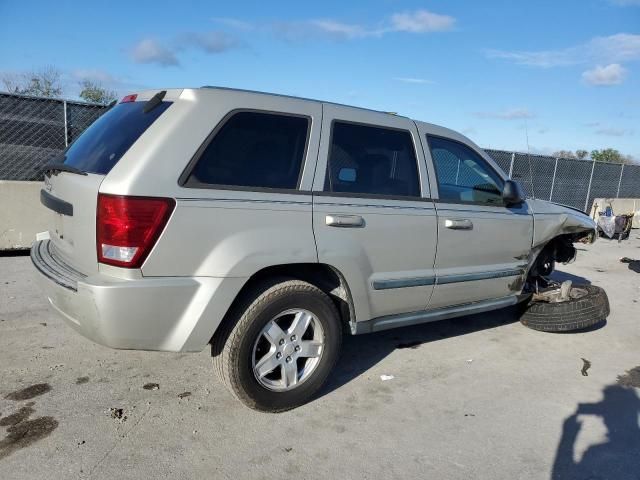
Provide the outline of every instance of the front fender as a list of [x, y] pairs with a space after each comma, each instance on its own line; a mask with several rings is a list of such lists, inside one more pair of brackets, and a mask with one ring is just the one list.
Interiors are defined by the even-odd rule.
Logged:
[[593, 232], [592, 241], [595, 241], [596, 223], [587, 215], [580, 211], [570, 207], [560, 205], [547, 201], [531, 199], [526, 201], [534, 214], [534, 231], [532, 247], [535, 250], [540, 248], [557, 236], [570, 234], [574, 236], [574, 241], [586, 237]]

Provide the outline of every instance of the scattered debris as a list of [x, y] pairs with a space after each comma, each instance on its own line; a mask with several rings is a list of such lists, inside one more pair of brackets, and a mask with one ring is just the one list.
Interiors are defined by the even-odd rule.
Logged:
[[475, 414], [469, 413], [468, 414], [464, 414], [465, 417], [475, 417]]
[[46, 383], [42, 383], [40, 384], [36, 384], [14, 392], [10, 393], [4, 397], [6, 398], [4, 399], [16, 401], [28, 400], [41, 395], [50, 391], [51, 389], [50, 385]]
[[413, 349], [417, 349], [421, 344], [421, 342], [419, 341], [412, 341], [410, 342], [402, 343], [398, 344], [396, 348], [401, 349], [409, 348]]
[[467, 363], [472, 363], [473, 361], [473, 359], [467, 359], [467, 361], [466, 359]]
[[78, 385], [88, 383], [90, 378], [87, 376], [83, 376], [77, 378], [75, 383]]
[[87, 441], [83, 440], [82, 441], [77, 443], [77, 446], [80, 446], [85, 444], [86, 442]]
[[623, 375], [617, 376], [617, 383], [622, 386], [627, 387], [631, 387], [640, 388], [640, 366], [635, 367], [629, 370]]
[[198, 433], [198, 431], [197, 430], [193, 430], [193, 432], [192, 432], [194, 435]]
[[588, 360], [584, 358], [580, 358], [583, 362], [583, 366], [581, 370], [582, 377], [583, 376], [588, 376], [588, 370], [591, 366], [591, 362]]
[[382, 381], [386, 381], [391, 380], [395, 378], [393, 375], [388, 375], [384, 374], [380, 376], [380, 378]]
[[628, 268], [633, 271], [637, 273], [640, 273], [640, 260], [630, 259], [632, 258], [627, 257], [623, 257], [619, 259], [621, 263], [623, 263], [628, 264]]
[[183, 399], [191, 396], [192, 394], [191, 392], [188, 391], [178, 394], [178, 398], [181, 399]]
[[123, 422], [127, 420], [127, 416], [123, 414], [125, 413], [123, 408], [112, 408], [114, 407], [110, 408], [110, 412], [111, 418], [119, 420]]
[[284, 447], [283, 450], [288, 453], [292, 451], [293, 449], [293, 447]]
[[143, 386], [143, 389], [148, 390], [158, 390], [160, 387], [158, 383], [148, 383]]
[[47, 326], [47, 323], [46, 322], [42, 322], [39, 324], [45, 327]]

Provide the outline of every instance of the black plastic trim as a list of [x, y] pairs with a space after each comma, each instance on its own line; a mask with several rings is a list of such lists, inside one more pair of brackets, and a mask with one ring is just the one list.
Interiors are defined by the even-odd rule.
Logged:
[[313, 191], [314, 195], [318, 197], [352, 198], [373, 199], [379, 199], [396, 200], [408, 202], [433, 202], [432, 198], [417, 196], [387, 195], [385, 194], [371, 194], [352, 192], [342, 192], [320, 191]]
[[517, 276], [524, 274], [524, 270], [519, 268], [517, 269], [513, 269], [498, 271], [486, 272], [470, 273], [446, 275], [437, 277], [436, 284], [441, 285], [464, 282], [503, 278]]
[[52, 195], [44, 190], [40, 190], [40, 200], [43, 205], [48, 208], [60, 214], [68, 216], [73, 216], [73, 205]]
[[404, 288], [420, 286], [427, 286], [434, 285], [436, 281], [435, 277], [422, 277], [420, 278], [398, 279], [380, 280], [376, 280], [372, 282], [373, 290], [380, 290]]

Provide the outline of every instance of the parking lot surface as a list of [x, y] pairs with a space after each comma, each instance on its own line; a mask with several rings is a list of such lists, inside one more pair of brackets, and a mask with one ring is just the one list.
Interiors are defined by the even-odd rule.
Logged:
[[0, 257], [0, 479], [117, 478], [341, 479], [420, 478], [447, 479], [640, 479], [640, 263], [620, 263], [621, 256], [640, 260], [640, 233], [633, 231], [630, 240], [622, 242], [600, 240], [592, 245], [580, 245], [576, 263], [559, 266], [559, 277], [604, 286], [609, 296], [612, 312], [605, 326], [581, 333], [555, 334], [536, 332], [519, 324], [512, 309], [346, 339], [341, 360], [331, 380], [317, 400], [284, 414], [259, 414], [240, 405], [215, 379], [208, 350], [199, 354], [117, 351], [96, 345], [74, 333], [52, 310], [35, 283], [35, 272], [28, 257]]

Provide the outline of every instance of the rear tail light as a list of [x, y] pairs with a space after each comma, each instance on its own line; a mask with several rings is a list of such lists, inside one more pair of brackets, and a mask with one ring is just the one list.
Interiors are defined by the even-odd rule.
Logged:
[[97, 253], [99, 262], [116, 266], [130, 268], [139, 268], [153, 247], [164, 228], [175, 206], [175, 200], [170, 198], [120, 196], [103, 194], [99, 194], [97, 209]]
[[132, 94], [124, 96], [120, 102], [121, 103], [126, 103], [135, 102], [137, 98], [137, 94]]

